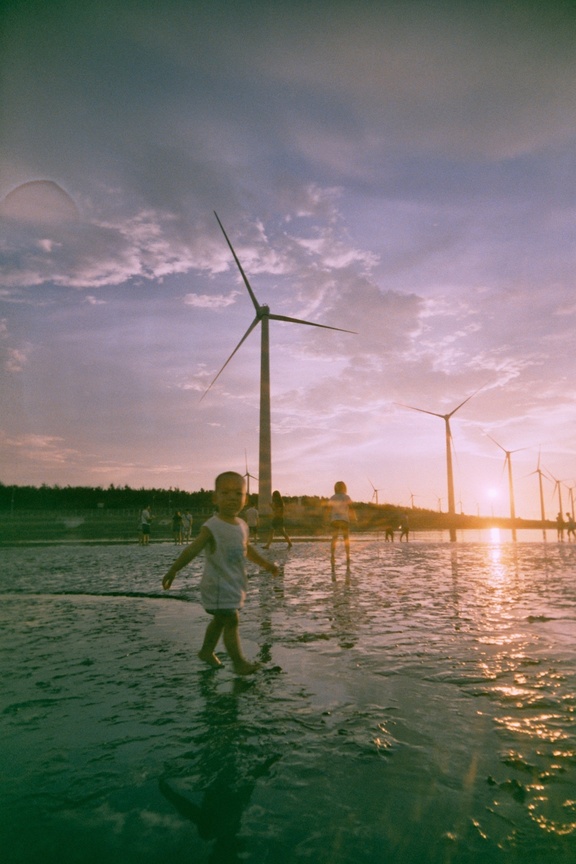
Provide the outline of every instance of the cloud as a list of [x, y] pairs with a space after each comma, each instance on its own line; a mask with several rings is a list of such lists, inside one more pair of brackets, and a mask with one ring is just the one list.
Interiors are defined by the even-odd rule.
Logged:
[[184, 304], [198, 308], [213, 309], [226, 308], [234, 303], [240, 292], [234, 291], [227, 295], [188, 294], [184, 298]]

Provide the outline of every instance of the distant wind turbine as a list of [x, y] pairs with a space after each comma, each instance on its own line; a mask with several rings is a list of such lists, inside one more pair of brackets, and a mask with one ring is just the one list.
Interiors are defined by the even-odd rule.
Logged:
[[541, 516], [544, 540], [546, 538], [545, 521], [546, 523], [545, 506], [543, 488], [543, 483], [542, 479], [545, 475], [540, 466], [540, 461], [541, 455], [539, 451], [538, 457], [537, 468], [529, 475], [537, 474], [539, 483], [539, 493]]
[[445, 414], [430, 411], [401, 403], [397, 403], [408, 409], [438, 417], [444, 420], [445, 424], [446, 457], [447, 477], [448, 507], [450, 542], [456, 541], [456, 531], [454, 522], [455, 518], [455, 500], [453, 470], [452, 459], [452, 438], [450, 426], [450, 420], [458, 410], [462, 407], [480, 391], [478, 389], [468, 397], [449, 413]]
[[569, 493], [571, 505], [571, 511], [572, 519], [576, 518], [575, 517], [575, 512], [574, 493], [574, 489], [576, 488], [573, 484], [572, 486], [567, 486]]
[[370, 484], [372, 487], [373, 491], [373, 495], [371, 501], [371, 503], [375, 503], [377, 506], [379, 502], [378, 498], [378, 494], [381, 490], [376, 488], [373, 484], [369, 479]]
[[553, 475], [549, 472], [548, 472], [551, 478], [555, 485], [554, 484], [553, 496], [556, 491], [558, 492], [559, 512], [562, 516], [564, 515], [562, 499], [562, 493], [561, 489], [563, 481], [560, 480]]
[[271, 313], [269, 306], [260, 304], [257, 299], [233, 247], [216, 212], [214, 214], [235, 261], [256, 312], [255, 317], [242, 338], [210, 384], [202, 398], [206, 395], [241, 346], [257, 325], [261, 324], [261, 353], [260, 398], [259, 447], [259, 512], [264, 519], [269, 518], [271, 514], [272, 480], [271, 473], [271, 431], [269, 321], [274, 320], [307, 325], [342, 332], [354, 333], [353, 331], [277, 314]]
[[250, 496], [250, 478], [258, 482], [258, 478], [251, 474], [248, 469], [247, 452], [245, 449], [245, 454], [246, 470], [244, 476], [246, 480], [247, 488], [247, 495]]
[[516, 518], [513, 479], [511, 454], [526, 448], [518, 448], [515, 450], [507, 450], [490, 435], [486, 433], [487, 437], [501, 450], [505, 453], [504, 468], [507, 467], [509, 491], [509, 495], [510, 517], [512, 529], [512, 538], [514, 542], [516, 539], [516, 531], [515, 522]]

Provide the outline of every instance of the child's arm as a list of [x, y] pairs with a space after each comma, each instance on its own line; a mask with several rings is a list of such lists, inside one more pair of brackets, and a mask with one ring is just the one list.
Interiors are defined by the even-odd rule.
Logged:
[[178, 571], [192, 561], [203, 549], [212, 538], [211, 532], [207, 528], [202, 527], [198, 535], [192, 543], [186, 547], [167, 572], [163, 578], [162, 583], [164, 590], [169, 589]]
[[276, 577], [280, 573], [277, 563], [269, 561], [259, 554], [259, 553], [252, 545], [248, 544], [247, 549], [247, 558]]

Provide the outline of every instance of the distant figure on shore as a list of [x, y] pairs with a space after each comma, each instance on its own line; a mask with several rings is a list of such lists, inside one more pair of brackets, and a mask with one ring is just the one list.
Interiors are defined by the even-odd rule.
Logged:
[[567, 538], [569, 542], [573, 539], [576, 539], [576, 523], [572, 515], [568, 512], [566, 512], [566, 524]]
[[272, 542], [275, 533], [279, 533], [286, 540], [289, 549], [293, 544], [285, 529], [284, 522], [284, 504], [280, 491], [276, 490], [272, 494], [272, 526], [269, 535], [268, 541], [264, 548], [268, 549]]
[[139, 539], [140, 545], [148, 545], [150, 538], [150, 525], [152, 517], [150, 507], [148, 504], [141, 512], [140, 519], [140, 537]]
[[190, 542], [192, 537], [193, 517], [189, 509], [187, 509], [183, 515], [183, 537], [186, 542]]
[[401, 543], [404, 537], [407, 543], [409, 539], [409, 525], [407, 513], [403, 513], [400, 518], [399, 530], [400, 530], [400, 541]]
[[563, 517], [561, 512], [558, 512], [556, 519], [557, 537], [558, 541], [564, 541], [564, 522]]
[[391, 519], [386, 523], [385, 532], [385, 542], [394, 542], [394, 534], [395, 522]]
[[183, 519], [182, 515], [180, 511], [175, 511], [173, 517], [172, 524], [173, 536], [175, 545], [182, 545], [183, 541]]
[[262, 557], [249, 541], [247, 524], [237, 516], [245, 505], [246, 487], [244, 477], [238, 473], [229, 471], [219, 475], [215, 482], [214, 500], [218, 512], [204, 524], [195, 540], [182, 552], [163, 577], [162, 584], [165, 590], [169, 589], [178, 571], [204, 551], [204, 569], [200, 584], [201, 601], [204, 608], [211, 616], [198, 657], [212, 667], [217, 668], [223, 665], [214, 652], [222, 634], [227, 653], [232, 660], [234, 671], [240, 675], [249, 675], [257, 670], [259, 664], [249, 662], [243, 653], [239, 632], [239, 610], [244, 604], [246, 589], [245, 559], [247, 558], [275, 576], [279, 573], [278, 566]]
[[329, 499], [331, 534], [331, 566], [333, 574], [335, 569], [335, 554], [338, 537], [342, 535], [345, 550], [347, 571], [350, 569], [350, 546], [349, 533], [350, 523], [355, 517], [351, 499], [348, 495], [346, 484], [342, 481], [337, 481], [334, 487], [334, 495]]
[[249, 535], [252, 542], [258, 542], [258, 534], [259, 514], [257, 509], [253, 504], [245, 510], [245, 518], [249, 528]]

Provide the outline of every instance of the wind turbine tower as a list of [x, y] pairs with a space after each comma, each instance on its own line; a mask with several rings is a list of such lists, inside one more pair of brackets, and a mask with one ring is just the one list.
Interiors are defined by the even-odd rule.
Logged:
[[216, 212], [214, 214], [238, 268], [255, 310], [255, 317], [240, 341], [203, 394], [203, 398], [210, 389], [241, 346], [258, 324], [261, 325], [260, 403], [259, 442], [259, 512], [263, 520], [269, 520], [271, 513], [272, 481], [271, 458], [271, 430], [269, 321], [273, 320], [306, 325], [342, 332], [353, 333], [352, 331], [272, 313], [268, 305], [261, 305], [258, 301], [233, 247]]
[[480, 391], [477, 390], [463, 401], [457, 407], [447, 414], [442, 414], [407, 405], [402, 406], [412, 410], [438, 417], [444, 420], [445, 426], [445, 437], [447, 480], [448, 506], [449, 522], [449, 533], [451, 542], [456, 542], [455, 513], [455, 500], [452, 455], [452, 437], [450, 425], [450, 419], [475, 395]]

